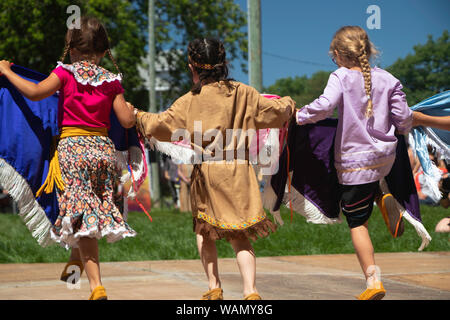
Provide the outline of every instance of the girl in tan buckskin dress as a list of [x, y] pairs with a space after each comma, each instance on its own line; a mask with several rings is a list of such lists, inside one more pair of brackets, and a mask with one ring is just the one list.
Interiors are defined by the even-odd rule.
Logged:
[[237, 261], [243, 281], [243, 295], [246, 300], [261, 300], [255, 286], [256, 262], [254, 250], [249, 240], [267, 236], [276, 229], [275, 224], [267, 217], [263, 208], [257, 179], [248, 155], [251, 133], [258, 129], [269, 128], [281, 128], [294, 112], [295, 103], [289, 96], [276, 100], [270, 100], [262, 96], [253, 87], [228, 79], [228, 69], [226, 61], [226, 53], [222, 43], [214, 39], [196, 39], [188, 45], [188, 59], [193, 81], [193, 88], [180, 98], [165, 112], [154, 114], [136, 110], [137, 124], [139, 130], [147, 137], [151, 136], [162, 141], [178, 141], [180, 130], [190, 135], [191, 146], [201, 155], [194, 167], [191, 177], [191, 196], [194, 230], [196, 234], [199, 254], [209, 282], [209, 289], [201, 299], [209, 300], [224, 299], [218, 272], [217, 252], [215, 241], [224, 238], [228, 240], [236, 253]]

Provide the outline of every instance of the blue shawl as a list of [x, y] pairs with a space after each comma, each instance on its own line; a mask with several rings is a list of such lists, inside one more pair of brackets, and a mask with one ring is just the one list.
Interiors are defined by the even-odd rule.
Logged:
[[[438, 184], [441, 173], [432, 162], [429, 157], [427, 146], [429, 145], [448, 162], [450, 159], [450, 131], [443, 130], [429, 127], [418, 127], [412, 129], [410, 136], [409, 142], [420, 162], [424, 173], [425, 183], [433, 193], [429, 195], [436, 204], [442, 197]], [[411, 107], [412, 110], [421, 112], [427, 115], [434, 116], [450, 116], [450, 91], [446, 91], [435, 95]]]

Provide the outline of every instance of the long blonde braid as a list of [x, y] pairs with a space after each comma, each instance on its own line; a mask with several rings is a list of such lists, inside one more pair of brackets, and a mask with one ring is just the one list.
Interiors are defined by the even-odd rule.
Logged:
[[362, 71], [364, 79], [364, 86], [366, 94], [368, 100], [366, 109], [365, 114], [366, 117], [369, 118], [373, 115], [373, 105], [371, 93], [372, 89], [371, 73], [371, 69], [367, 56], [365, 48], [364, 50], [363, 48], [362, 52], [358, 58]]

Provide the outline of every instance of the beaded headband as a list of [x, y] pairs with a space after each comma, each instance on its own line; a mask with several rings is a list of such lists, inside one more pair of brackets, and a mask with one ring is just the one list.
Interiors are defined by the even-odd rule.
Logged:
[[214, 69], [214, 66], [210, 64], [201, 64], [196, 62], [190, 57], [189, 56], [189, 60], [192, 65], [198, 68], [203, 69], [210, 70]]

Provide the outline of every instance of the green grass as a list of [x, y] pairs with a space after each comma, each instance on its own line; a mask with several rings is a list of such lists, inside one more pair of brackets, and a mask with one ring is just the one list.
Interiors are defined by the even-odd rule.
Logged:
[[[111, 244], [102, 239], [99, 246], [100, 254], [100, 261], [127, 261], [177, 259], [199, 259], [194, 234], [192, 230], [192, 215], [175, 211], [153, 209], [151, 213], [154, 222], [149, 221], [145, 214], [137, 212], [130, 212], [128, 222], [138, 233], [137, 237], [125, 239]], [[346, 222], [336, 225], [317, 225], [306, 223], [304, 218], [295, 213], [291, 224], [289, 210], [285, 208], [281, 212], [285, 222], [284, 226], [278, 228], [277, 232], [264, 239], [260, 239], [253, 243], [257, 256], [299, 255], [349, 253], [354, 252]], [[45, 248], [40, 247], [26, 228], [20, 217], [9, 214], [0, 214], [0, 263], [66, 262], [70, 253], [56, 244]], [[409, 223], [405, 221], [405, 231], [401, 238], [394, 239], [390, 236], [377, 208], [375, 207], [369, 222], [369, 228], [374, 246], [376, 252], [392, 252], [407, 251], [416, 252], [421, 242], [414, 229]], [[433, 239], [425, 251], [448, 251], [450, 247], [449, 234], [435, 233], [434, 228], [438, 221], [449, 215], [449, 211], [442, 208], [422, 206], [421, 211], [423, 222]], [[222, 240], [217, 242], [219, 257], [234, 257], [234, 252], [226, 241]]]

